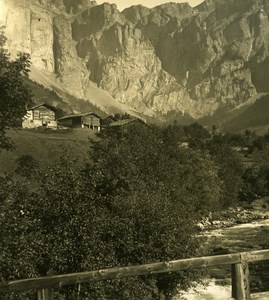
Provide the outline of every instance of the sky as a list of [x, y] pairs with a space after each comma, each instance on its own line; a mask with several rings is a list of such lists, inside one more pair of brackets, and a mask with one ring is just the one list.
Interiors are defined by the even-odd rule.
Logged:
[[109, 0], [105, 1], [101, 0], [97, 0], [97, 3], [100, 4], [104, 2], [115, 3], [116, 3], [119, 10], [121, 11], [127, 7], [129, 7], [133, 5], [137, 5], [140, 4], [147, 7], [152, 7], [168, 2], [178, 2], [176, 3], [189, 2], [189, 3], [191, 6], [195, 6], [204, 1], [202, 0]]

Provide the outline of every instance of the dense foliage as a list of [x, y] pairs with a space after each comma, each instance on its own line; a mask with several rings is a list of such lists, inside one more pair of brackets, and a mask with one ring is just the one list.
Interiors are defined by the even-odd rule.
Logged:
[[226, 208], [237, 203], [240, 192], [243, 186], [242, 178], [243, 171], [243, 167], [238, 157], [236, 152], [232, 150], [231, 146], [224, 137], [215, 135], [207, 144], [207, 148], [210, 154], [216, 165], [218, 165], [218, 176], [222, 182], [222, 186], [221, 207]]
[[2, 26], [0, 29], [0, 148], [9, 149], [12, 147], [12, 141], [6, 136], [6, 132], [8, 129], [17, 127], [20, 123], [22, 118], [26, 112], [26, 105], [31, 103], [31, 93], [25, 85], [23, 81], [23, 77], [28, 76], [29, 71], [30, 61], [29, 55], [20, 52], [15, 60], [11, 60], [9, 52], [4, 48], [6, 39], [3, 33], [4, 29]]
[[[188, 149], [188, 154], [191, 150], [197, 153], [201, 153], [203, 157], [210, 157], [211, 162], [215, 167], [217, 171], [218, 182], [216, 182], [220, 190], [221, 195], [218, 202], [220, 208], [226, 208], [237, 203], [239, 199], [239, 196], [243, 187], [242, 177], [243, 173], [243, 167], [237, 152], [232, 149], [233, 143], [233, 138], [229, 134], [225, 135], [217, 132], [215, 128], [210, 132], [199, 124], [195, 123], [184, 127], [177, 125], [170, 126], [164, 130], [166, 140], [169, 145], [177, 145], [181, 146], [187, 145]], [[204, 207], [208, 207], [206, 203]], [[191, 164], [193, 168], [194, 164]], [[206, 169], [210, 171], [210, 168]]]
[[[31, 155], [23, 155], [18, 158], [14, 176], [1, 175], [0, 190], [1, 219], [0, 270], [2, 279], [7, 280], [66, 273], [162, 261], [203, 255], [205, 250], [196, 235], [196, 223], [206, 214], [238, 203], [239, 197], [251, 195], [268, 195], [269, 186], [268, 157], [268, 135], [257, 137], [254, 133], [246, 132], [242, 135], [221, 134], [214, 130], [210, 133], [198, 124], [183, 127], [176, 125], [163, 129], [134, 123], [126, 130], [108, 129], [100, 133], [97, 140], [92, 141], [87, 165], [83, 166], [72, 158], [66, 156], [59, 158], [58, 162], [41, 169]], [[191, 285], [199, 274], [190, 272], [180, 272], [167, 275], [146, 276], [87, 284], [62, 288], [56, 292], [60, 299], [73, 299], [77, 297], [81, 299], [168, 299], [177, 292], [177, 287], [183, 289]], [[33, 292], [6, 295], [6, 299], [35, 299], [37, 295]], [[247, 159], [249, 155], [259, 158], [255, 165], [242, 168], [239, 157]]]
[[[92, 142], [88, 165], [81, 169], [71, 158], [61, 158], [58, 163], [50, 167], [44, 174], [36, 173], [39, 177], [39, 188], [33, 190], [27, 179], [18, 181], [3, 176], [2, 184], [5, 188], [1, 200], [2, 212], [0, 221], [2, 242], [0, 246], [1, 255], [0, 272], [5, 280], [74, 272], [119, 266], [140, 264], [189, 257], [203, 254], [196, 235], [195, 225], [198, 219], [214, 207], [219, 207], [220, 191], [220, 182], [217, 169], [209, 156], [200, 151], [170, 146], [162, 131], [145, 125], [134, 125], [126, 131], [107, 130], [101, 133], [98, 141]], [[175, 293], [178, 283], [183, 288], [189, 286], [194, 275], [187, 273], [177, 273], [167, 276], [162, 275], [125, 279], [125, 280], [82, 285], [79, 293], [83, 300], [90, 296], [95, 299], [155, 299], [168, 298]], [[72, 289], [62, 289], [60, 293], [69, 295], [69, 299], [74, 299], [73, 293], [77, 293], [77, 286]], [[24, 162], [33, 160], [29, 157], [23, 157], [17, 162], [24, 175]], [[12, 299], [19, 299], [19, 295], [14, 295]]]

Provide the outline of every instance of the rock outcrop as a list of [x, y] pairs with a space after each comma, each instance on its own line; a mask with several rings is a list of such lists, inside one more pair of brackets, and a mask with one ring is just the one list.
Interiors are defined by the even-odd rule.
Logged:
[[[109, 93], [111, 97], [111, 105], [117, 106], [117, 102], [144, 115], [157, 116], [177, 112], [188, 115], [196, 119], [213, 114], [218, 111], [228, 111], [247, 101], [258, 93], [269, 93], [269, 86], [267, 80], [269, 61], [269, 2], [265, 0], [207, 0], [193, 9], [188, 3], [169, 3], [150, 9], [140, 5], [130, 7], [120, 13], [115, 5], [106, 3], [99, 5], [89, 0], [20, 0], [0, 0], [2, 6], [0, 19], [6, 26], [6, 34], [8, 38], [8, 47], [12, 52], [23, 51], [30, 53], [34, 67], [53, 76], [54, 80], [60, 87], [76, 97], [86, 99], [92, 85]], [[94, 99], [95, 105], [99, 101]]]
[[3, 11], [1, 19], [6, 27], [6, 34], [8, 38], [7, 46], [13, 55], [19, 51], [28, 52], [31, 56], [32, 64], [36, 69], [57, 75], [59, 79], [59, 83], [70, 93], [80, 98], [84, 97], [83, 90], [88, 80], [88, 70], [83, 65], [76, 52], [75, 43], [72, 39], [70, 19], [68, 12], [73, 7], [71, 1], [66, 1], [38, 0], [40, 1], [28, 0], [17, 1], [11, 0], [2, 0]]
[[71, 36], [72, 29], [69, 20], [62, 16], [55, 16], [54, 19], [53, 26], [54, 42], [53, 46], [54, 52], [54, 71], [59, 79], [63, 87], [73, 95], [77, 96], [79, 98], [84, 98], [84, 92], [85, 88], [88, 84], [88, 70], [83, 64], [82, 60], [78, 56], [76, 50], [76, 45]]

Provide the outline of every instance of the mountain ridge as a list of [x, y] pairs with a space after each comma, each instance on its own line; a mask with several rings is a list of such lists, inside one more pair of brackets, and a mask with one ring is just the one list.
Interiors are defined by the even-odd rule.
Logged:
[[[55, 85], [73, 96], [95, 104], [108, 113], [118, 110], [142, 116], [154, 117], [163, 119], [172, 112], [189, 116], [194, 120], [212, 116], [220, 111], [228, 112], [246, 103], [258, 93], [269, 93], [269, 86], [266, 79], [269, 61], [269, 3], [265, 0], [207, 0], [193, 8], [187, 3], [168, 3], [151, 8], [141, 6], [132, 6], [120, 12], [115, 4], [105, 3], [101, 5], [89, 0], [22, 0], [19, 5], [15, 5], [15, 0], [0, 0], [4, 8], [0, 20], [5, 23], [8, 40], [8, 48], [13, 52], [20, 50], [31, 54], [33, 66], [32, 80], [41, 81], [38, 70], [53, 79]], [[12, 22], [16, 18], [21, 28]]]

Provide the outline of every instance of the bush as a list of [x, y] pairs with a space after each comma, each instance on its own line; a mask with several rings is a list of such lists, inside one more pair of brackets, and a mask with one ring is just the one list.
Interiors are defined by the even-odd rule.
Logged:
[[[177, 147], [168, 149], [159, 130], [145, 126], [134, 126], [125, 131], [113, 131], [107, 130], [100, 134], [91, 151], [89, 164], [81, 171], [76, 162], [69, 158], [62, 158], [41, 177], [43, 180], [39, 189], [34, 193], [20, 187], [21, 183], [12, 182], [14, 188], [8, 189], [2, 203], [3, 211], [0, 221], [1, 230], [0, 237], [3, 242], [0, 247], [2, 255], [1, 273], [4, 280], [68, 273], [122, 266], [133, 265], [198, 256], [205, 254], [199, 245], [194, 225], [200, 217], [218, 205], [220, 193], [217, 171], [209, 157], [198, 151], [181, 150]], [[178, 283], [182, 289], [190, 286], [197, 272], [181, 272], [167, 275], [143, 276], [81, 285], [79, 296], [83, 299], [158, 299], [169, 298], [176, 292]], [[77, 297], [78, 289], [75, 285], [58, 291], [68, 300]], [[34, 294], [26, 297], [34, 300]], [[21, 299], [16, 295], [12, 299]]]
[[16, 59], [12, 61], [10, 58], [10, 53], [4, 48], [6, 40], [4, 33], [4, 28], [0, 27], [0, 102], [0, 149], [9, 149], [13, 147], [13, 144], [10, 138], [6, 135], [6, 131], [11, 128], [16, 128], [21, 125], [21, 121], [26, 112], [26, 106], [30, 104], [32, 100], [32, 96], [29, 90], [25, 85], [23, 80], [28, 76], [30, 69], [30, 58], [28, 54], [20, 53], [18, 54]]
[[243, 167], [240, 160], [237, 155], [232, 149], [225, 136], [224, 137], [220, 136], [214, 136], [212, 140], [207, 143], [207, 148], [215, 164], [218, 168], [218, 176], [222, 183], [221, 186], [222, 191], [221, 204], [222, 208], [227, 208], [237, 203], [238, 203], [239, 197], [243, 187], [243, 182], [242, 177], [244, 173]]
[[30, 178], [38, 175], [39, 167], [39, 163], [34, 159], [32, 155], [26, 154], [25, 155], [21, 155], [16, 161], [17, 167], [15, 171], [18, 174], [24, 177], [26, 177]]

